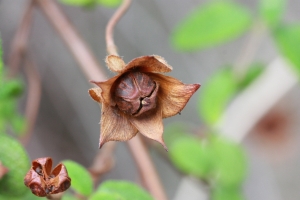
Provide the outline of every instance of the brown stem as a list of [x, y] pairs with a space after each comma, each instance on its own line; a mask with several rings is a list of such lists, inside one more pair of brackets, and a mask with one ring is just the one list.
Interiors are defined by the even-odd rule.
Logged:
[[149, 155], [139, 135], [136, 135], [134, 138], [129, 141], [128, 140], [129, 148], [139, 169], [144, 182], [145, 182], [146, 186], [149, 190], [149, 191], [156, 200], [166, 200], [167, 198], [163, 190], [162, 184], [161, 184], [157, 175], [157, 173]]
[[111, 169], [114, 165], [113, 151], [114, 151], [116, 144], [116, 142], [109, 142], [100, 150], [98, 150], [98, 152], [94, 159], [93, 163], [89, 169], [90, 172], [92, 176], [94, 183], [98, 183], [97, 182], [101, 175], [105, 173]]
[[9, 55], [8, 65], [10, 68], [9, 75], [10, 77], [14, 76], [17, 72], [21, 63], [21, 61], [24, 57], [27, 47], [28, 40], [31, 28], [32, 22], [32, 15], [34, 6], [34, 2], [30, 1], [27, 7], [23, 16], [20, 24], [13, 39], [11, 47], [11, 51]]
[[21, 139], [22, 145], [26, 145], [31, 137], [38, 112], [40, 102], [41, 94], [41, 83], [39, 75], [37, 71], [37, 67], [33, 61], [28, 59], [28, 55], [27, 58], [25, 62], [25, 72], [27, 77], [28, 83], [28, 92], [27, 97], [25, 114], [27, 121], [27, 129], [25, 134]]
[[106, 80], [104, 73], [101, 69], [100, 65], [92, 52], [75, 29], [61, 10], [56, 3], [52, 0], [34, 0], [40, 7], [43, 12], [55, 28], [71, 51], [74, 57], [86, 75], [90, 80], [97, 80], [102, 81]]
[[125, 13], [129, 7], [131, 3], [131, 0], [123, 0], [123, 2], [122, 4], [115, 13], [109, 21], [106, 27], [106, 39], [107, 51], [109, 55], [118, 55], [117, 50], [117, 48], [114, 42], [113, 35], [114, 28], [116, 24]]

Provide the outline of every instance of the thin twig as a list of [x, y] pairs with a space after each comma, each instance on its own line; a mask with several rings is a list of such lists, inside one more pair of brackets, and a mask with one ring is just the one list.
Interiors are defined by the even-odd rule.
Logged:
[[93, 163], [89, 169], [89, 170], [92, 175], [94, 183], [98, 183], [97, 182], [101, 175], [105, 173], [111, 169], [114, 165], [113, 152], [115, 148], [116, 142], [110, 142], [106, 144], [105, 145], [101, 150], [98, 150], [98, 152], [94, 159]]
[[111, 18], [108, 23], [106, 27], [106, 40], [107, 50], [108, 54], [113, 55], [118, 55], [117, 50], [117, 48], [114, 42], [113, 35], [114, 28], [116, 24], [125, 13], [128, 9], [131, 3], [131, 0], [123, 0], [123, 2], [121, 6], [119, 7], [115, 13]]
[[47, 17], [52, 24], [60, 35], [70, 50], [81, 68], [84, 68], [84, 72], [88, 78], [88, 79], [102, 81], [106, 80], [105, 74], [101, 69], [101, 67], [97, 60], [96, 60], [94, 55], [78, 33], [58, 6], [53, 0], [34, 0], [40, 7], [43, 12]]
[[166, 200], [167, 198], [154, 166], [148, 153], [139, 135], [140, 134], [138, 134], [128, 142], [129, 146], [129, 148], [138, 167], [141, 174], [143, 180], [149, 190], [149, 191], [156, 200]]
[[15, 75], [20, 67], [21, 61], [24, 57], [27, 47], [28, 40], [31, 28], [32, 22], [32, 15], [34, 6], [34, 2], [30, 0], [23, 16], [20, 24], [13, 39], [9, 56], [8, 65], [10, 67], [9, 76], [11, 77]]
[[32, 60], [28, 59], [28, 55], [25, 64], [25, 72], [27, 77], [28, 83], [28, 92], [27, 96], [26, 105], [25, 115], [27, 122], [27, 127], [25, 135], [21, 138], [22, 145], [26, 145], [31, 137], [33, 130], [34, 125], [37, 117], [40, 101], [41, 95], [41, 82], [37, 68], [35, 64]]

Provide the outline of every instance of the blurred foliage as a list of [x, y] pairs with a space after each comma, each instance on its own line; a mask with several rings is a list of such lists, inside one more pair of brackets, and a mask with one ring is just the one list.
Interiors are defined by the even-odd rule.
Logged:
[[285, 9], [286, 0], [260, 0], [259, 3], [259, 7], [260, 15], [267, 26], [268, 26], [271, 28], [275, 28], [281, 22], [281, 18]]
[[205, 5], [201, 5], [187, 16], [177, 27], [173, 32], [171, 39], [172, 43], [176, 49], [187, 51], [198, 50], [217, 45], [234, 39], [242, 34], [249, 29], [252, 21], [252, 18], [249, 11], [245, 8], [229, 1], [210, 1]]
[[[240, 188], [247, 173], [247, 163], [245, 154], [241, 146], [222, 137], [222, 136], [214, 134], [210, 134], [204, 139], [200, 139], [186, 132], [185, 135], [181, 135], [181, 137], [171, 141], [169, 148], [170, 158], [173, 164], [182, 172], [196, 177], [200, 179], [203, 179], [210, 183], [211, 183], [212, 199], [217, 200], [222, 200], [243, 199], [242, 197]], [[168, 128], [169, 130], [173, 130], [173, 132], [166, 132], [167, 135], [177, 134], [175, 129]]]
[[299, 54], [300, 50], [300, 24], [295, 24], [291, 25], [283, 25], [278, 28], [274, 33], [274, 36], [278, 47], [281, 53], [291, 62], [293, 67], [297, 70], [298, 76], [300, 73], [300, 58]]
[[16, 197], [20, 198], [25, 195], [28, 189], [24, 184], [23, 180], [25, 175], [30, 167], [30, 162], [27, 154], [25, 150], [21, 144], [11, 137], [4, 134], [0, 134], [0, 143], [1, 141], [0, 150], [0, 159], [3, 165], [4, 166], [9, 169], [9, 172], [3, 176], [0, 180], [0, 193], [3, 199], [8, 199]]
[[228, 102], [236, 92], [238, 88], [238, 85], [235, 77], [230, 68], [222, 68], [213, 74], [206, 83], [202, 85], [202, 92], [199, 103], [199, 112], [203, 120], [209, 125], [215, 124], [228, 104]]
[[110, 200], [153, 200], [153, 198], [145, 191], [136, 185], [132, 183], [124, 181], [104, 181], [98, 188], [96, 192], [90, 199], [91, 200], [101, 199]]
[[93, 182], [89, 172], [88, 172], [86, 168], [75, 162], [70, 160], [66, 160], [62, 163], [66, 166], [68, 173], [68, 174], [71, 179], [71, 187], [75, 192], [84, 196], [88, 196], [92, 193], [93, 189]]
[[2, 51], [1, 40], [0, 42], [0, 96], [0, 134], [2, 134], [6, 133], [7, 128], [12, 128], [13, 132], [18, 135], [24, 134], [26, 129], [26, 122], [25, 118], [18, 113], [17, 108], [17, 99], [21, 94], [23, 91], [23, 85], [21, 81], [19, 80], [13, 79], [7, 80], [4, 78], [4, 74], [5, 75], [3, 66], [4, 66], [2, 59]]
[[123, 1], [121, 0], [59, 0], [61, 3], [72, 6], [87, 7], [94, 7], [98, 5], [100, 5], [108, 7], [115, 7], [119, 5]]

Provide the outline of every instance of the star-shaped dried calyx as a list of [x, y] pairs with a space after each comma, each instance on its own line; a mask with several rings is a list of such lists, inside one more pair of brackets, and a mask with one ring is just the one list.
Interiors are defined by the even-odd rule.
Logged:
[[88, 90], [90, 95], [96, 102], [102, 104], [102, 108], [100, 124], [101, 128], [99, 147], [109, 141], [126, 141], [132, 138], [139, 132], [149, 138], [157, 141], [163, 145], [166, 150], [167, 148], [163, 140], [163, 126], [162, 119], [173, 116], [181, 112], [191, 97], [201, 85], [197, 84], [184, 84], [180, 81], [172, 77], [163, 75], [162, 73], [170, 72], [172, 69], [162, 57], [158, 56], [144, 56], [136, 58], [127, 64], [118, 56], [110, 55], [106, 59], [107, 65], [111, 71], [119, 73], [105, 82], [90, 81], [99, 87]]
[[24, 179], [24, 184], [31, 189], [32, 193], [36, 195], [36, 196], [43, 197], [47, 196], [49, 194], [54, 194], [62, 192], [66, 190], [70, 187], [71, 183], [71, 179], [68, 175], [67, 169], [66, 168], [62, 163], [58, 164], [51, 172], [52, 166], [52, 159], [48, 157], [44, 157], [46, 158], [41, 158], [37, 159], [32, 162], [32, 166], [29, 171], [26, 175]]

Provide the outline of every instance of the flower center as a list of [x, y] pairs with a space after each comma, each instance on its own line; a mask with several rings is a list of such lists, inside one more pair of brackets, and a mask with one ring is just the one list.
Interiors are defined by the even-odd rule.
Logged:
[[116, 103], [119, 109], [128, 114], [132, 115], [137, 116], [156, 107], [156, 97], [158, 89], [158, 84], [155, 83], [147, 74], [135, 71], [129, 72], [120, 77], [116, 82], [116, 86], [114, 92]]

